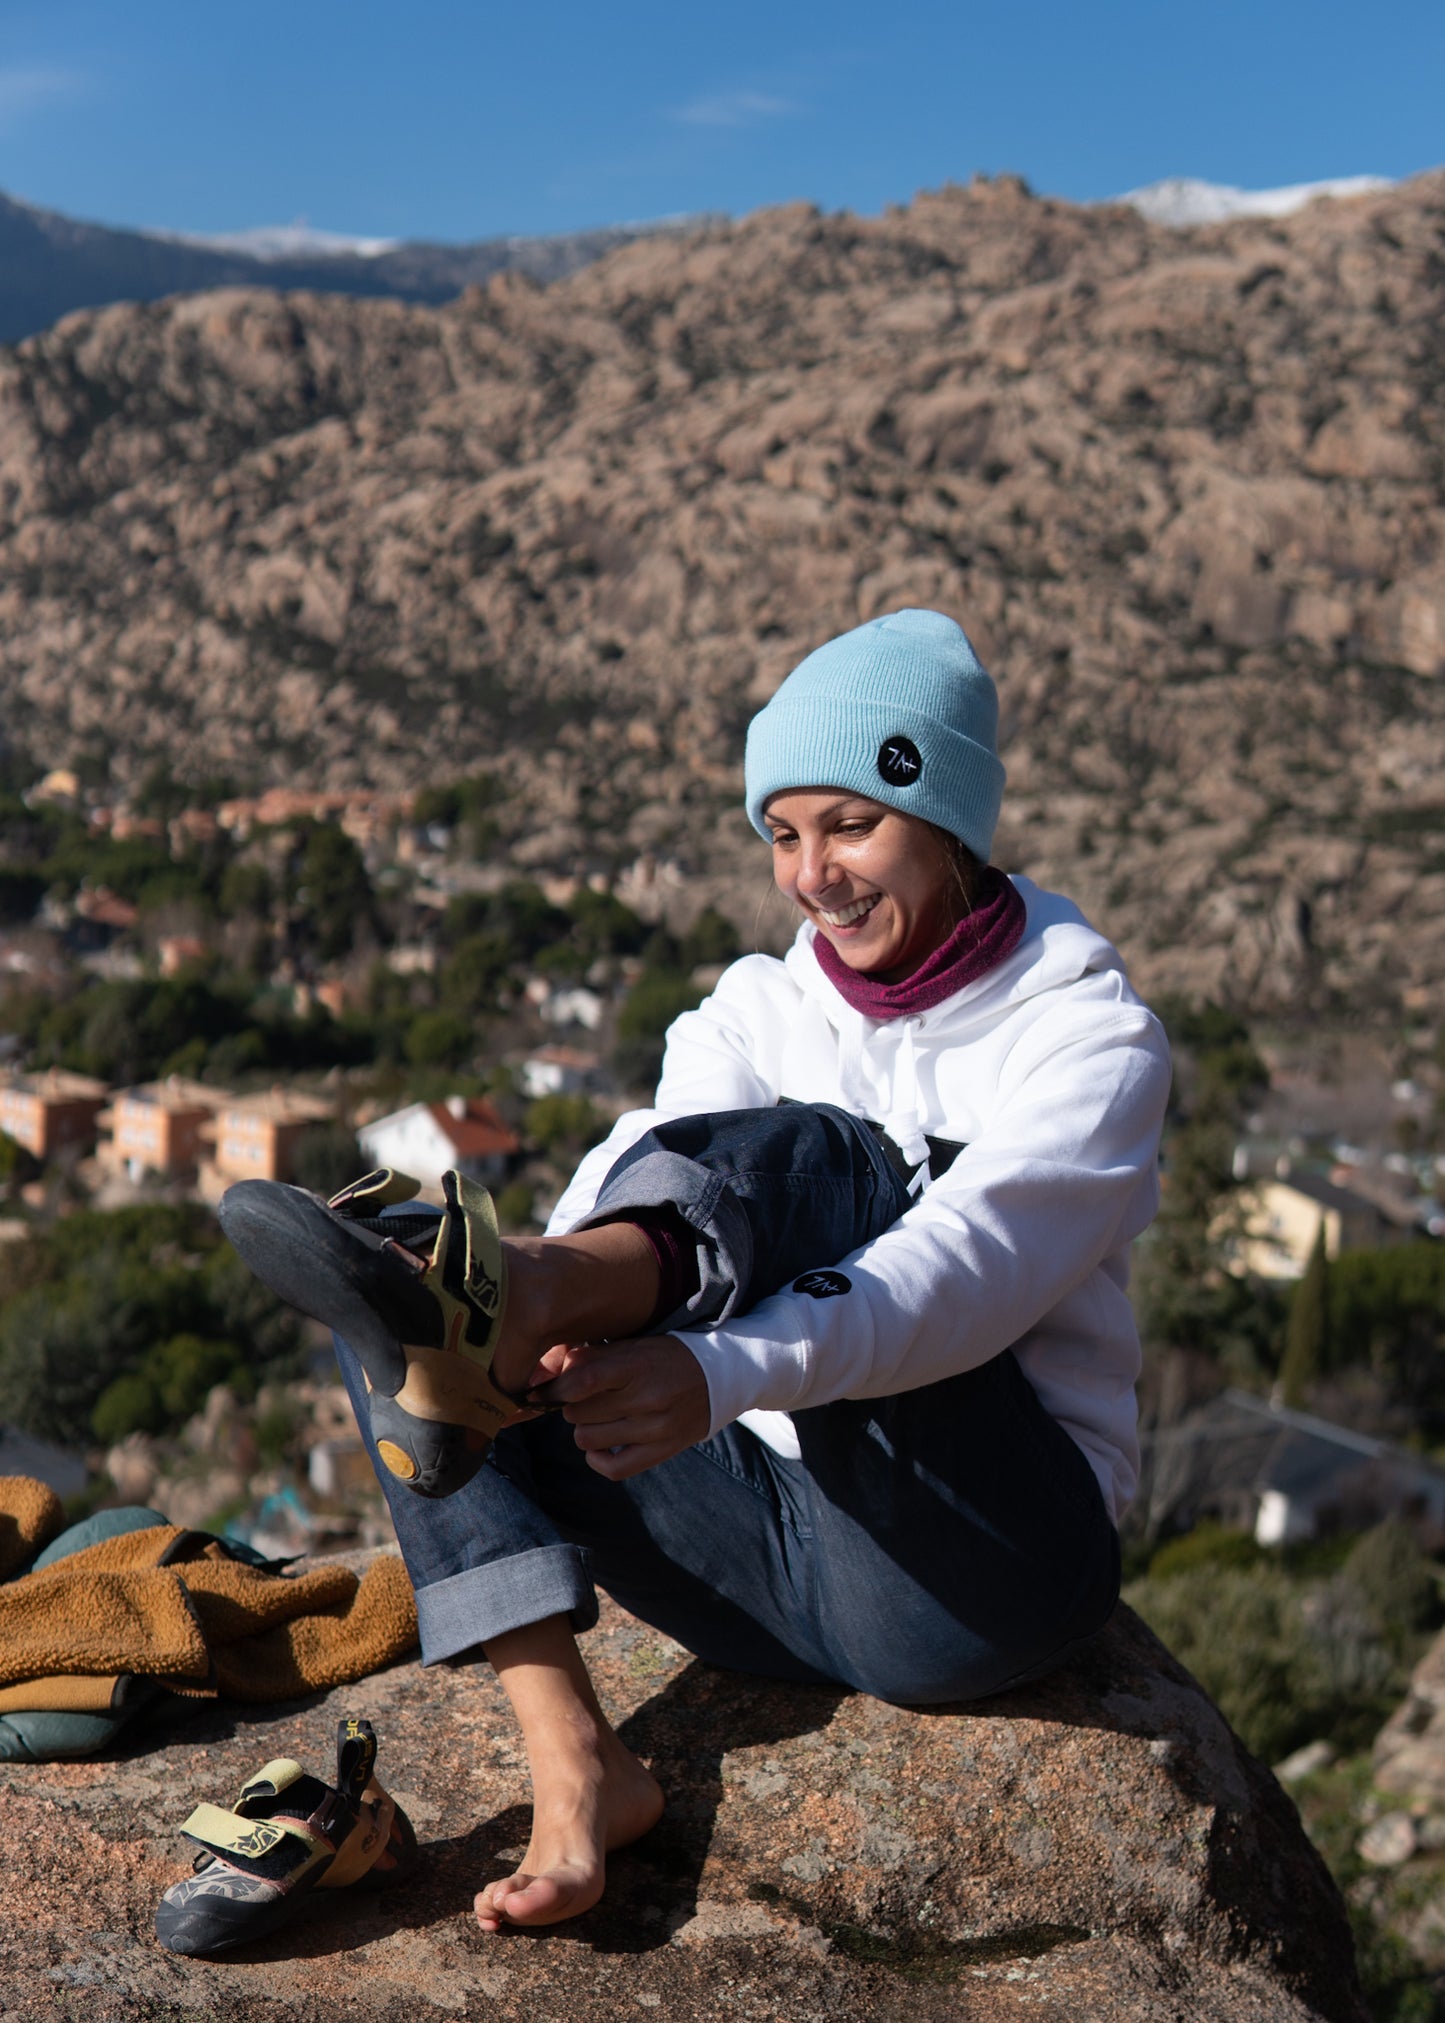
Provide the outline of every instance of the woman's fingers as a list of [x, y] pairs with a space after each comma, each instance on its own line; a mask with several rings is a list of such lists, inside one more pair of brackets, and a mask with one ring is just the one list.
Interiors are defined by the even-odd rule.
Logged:
[[525, 1388], [529, 1390], [538, 1389], [552, 1381], [589, 1354], [588, 1345], [559, 1343], [546, 1350], [536, 1364]]
[[611, 1479], [621, 1479], [661, 1462], [707, 1436], [711, 1412], [706, 1381], [694, 1355], [674, 1337], [646, 1337], [580, 1349], [545, 1387], [545, 1401], [559, 1403], [588, 1462]]

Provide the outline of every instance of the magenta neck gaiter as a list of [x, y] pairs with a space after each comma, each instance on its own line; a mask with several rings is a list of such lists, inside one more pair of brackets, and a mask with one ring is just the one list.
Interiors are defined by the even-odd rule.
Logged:
[[908, 977], [891, 985], [849, 967], [820, 930], [814, 934], [813, 949], [824, 974], [850, 1006], [872, 1019], [884, 1021], [927, 1011], [988, 974], [1011, 954], [1023, 936], [1026, 914], [1024, 900], [1010, 881], [992, 866], [982, 876], [979, 901], [938, 948]]

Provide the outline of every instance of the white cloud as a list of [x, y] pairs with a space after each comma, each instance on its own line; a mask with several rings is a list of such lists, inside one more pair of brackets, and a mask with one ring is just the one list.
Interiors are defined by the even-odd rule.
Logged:
[[739, 127], [768, 119], [790, 116], [801, 110], [794, 102], [778, 96], [750, 90], [733, 90], [702, 96], [674, 110], [669, 116], [677, 122], [694, 126]]
[[48, 107], [84, 95], [88, 82], [77, 73], [57, 66], [35, 65], [0, 66], [0, 132], [13, 131], [26, 116]]

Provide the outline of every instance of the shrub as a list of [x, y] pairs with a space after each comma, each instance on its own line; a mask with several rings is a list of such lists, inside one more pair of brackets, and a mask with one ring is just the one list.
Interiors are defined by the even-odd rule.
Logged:
[[544, 1151], [579, 1156], [607, 1134], [607, 1123], [595, 1106], [584, 1094], [553, 1094], [536, 1099], [528, 1108], [524, 1122], [525, 1135]]
[[119, 1379], [140, 1378], [150, 1387], [148, 1396], [133, 1388], [108, 1401], [104, 1422], [109, 1438], [142, 1423], [149, 1431], [180, 1423], [198, 1407], [211, 1383], [224, 1379], [250, 1391], [257, 1367], [285, 1365], [300, 1341], [297, 1322], [223, 1244], [214, 1219], [199, 1208], [172, 1205], [78, 1213], [26, 1244], [0, 1248], [0, 1416], [41, 1437], [71, 1442], [84, 1436], [103, 1397]]
[[438, 991], [444, 1010], [454, 1016], [474, 1019], [495, 1011], [515, 953], [503, 934], [493, 931], [468, 934], [456, 943], [438, 978]]
[[660, 1072], [667, 1028], [679, 1014], [696, 1006], [702, 994], [689, 976], [667, 967], [644, 969], [619, 1011], [612, 1060], [613, 1070], [626, 1086], [639, 1089], [654, 1087]]
[[616, 1030], [619, 1040], [662, 1039], [669, 1025], [683, 1012], [696, 1006], [701, 994], [688, 975], [666, 970], [647, 970], [639, 977], [619, 1011]]
[[283, 1395], [274, 1399], [257, 1417], [254, 1430], [259, 1458], [266, 1467], [276, 1467], [286, 1459], [301, 1428], [305, 1415], [298, 1401]]
[[1294, 1576], [1285, 1559], [1256, 1550], [1253, 1565], [1214, 1526], [1162, 1549], [1146, 1578], [1130, 1585], [1125, 1597], [1210, 1693], [1249, 1747], [1270, 1762], [1323, 1733], [1346, 1749], [1366, 1746], [1401, 1693], [1439, 1609], [1435, 1574], [1406, 1527], [1387, 1523], [1360, 1537], [1336, 1573]]
[[358, 1176], [365, 1166], [354, 1131], [347, 1124], [338, 1121], [318, 1126], [304, 1135], [298, 1144], [293, 1164], [293, 1177], [295, 1184], [328, 1198]]
[[494, 1202], [500, 1227], [507, 1232], [519, 1232], [535, 1226], [534, 1206], [535, 1190], [528, 1182], [518, 1180], [509, 1183], [496, 1192]]
[[652, 929], [612, 893], [597, 893], [586, 886], [577, 891], [567, 908], [573, 922], [573, 937], [580, 966], [584, 967], [599, 956], [639, 954], [647, 941]]
[[1293, 1690], [1292, 1670], [1296, 1652], [1293, 1589], [1279, 1567], [1238, 1568], [1202, 1565], [1161, 1580], [1150, 1579], [1131, 1585], [1126, 1598], [1214, 1699], [1250, 1749], [1268, 1761], [1275, 1761], [1317, 1732], [1299, 1709]]
[[201, 1409], [211, 1388], [225, 1382], [244, 1394], [253, 1390], [253, 1381], [241, 1354], [233, 1343], [206, 1339], [194, 1333], [182, 1333], [148, 1350], [140, 1373], [154, 1384], [167, 1424], [180, 1426]]
[[1166, 1579], [1202, 1566], [1225, 1567], [1253, 1567], [1264, 1557], [1264, 1551], [1249, 1534], [1231, 1530], [1214, 1523], [1202, 1523], [1192, 1531], [1161, 1546], [1149, 1561], [1148, 1577], [1152, 1580]]
[[113, 1380], [102, 1393], [91, 1415], [91, 1428], [97, 1441], [106, 1446], [114, 1445], [132, 1432], [158, 1433], [165, 1426], [165, 1414], [154, 1385], [143, 1375], [129, 1374]]
[[1401, 1656], [1406, 1652], [1414, 1635], [1433, 1628], [1442, 1619], [1440, 1584], [1432, 1562], [1421, 1549], [1409, 1527], [1398, 1520], [1388, 1520], [1365, 1533], [1352, 1548], [1342, 1568], [1342, 1577], [1369, 1599], [1382, 1635]]
[[741, 943], [734, 924], [710, 905], [700, 912], [681, 940], [680, 958], [683, 966], [689, 970], [696, 967], [732, 963], [740, 953]]
[[476, 1050], [475, 1026], [471, 1020], [447, 1011], [429, 1011], [418, 1014], [407, 1028], [404, 1047], [407, 1060], [416, 1067], [440, 1067], [466, 1059]]

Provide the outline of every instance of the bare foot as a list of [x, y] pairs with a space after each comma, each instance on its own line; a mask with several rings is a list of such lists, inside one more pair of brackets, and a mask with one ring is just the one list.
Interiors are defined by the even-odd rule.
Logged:
[[506, 1923], [528, 1926], [549, 1925], [590, 1909], [603, 1894], [606, 1854], [641, 1838], [660, 1818], [664, 1802], [661, 1787], [639, 1761], [612, 1735], [597, 1747], [569, 1754], [565, 1764], [556, 1764], [536, 1788], [531, 1842], [517, 1872], [481, 1890], [474, 1903], [482, 1930], [495, 1933]]

